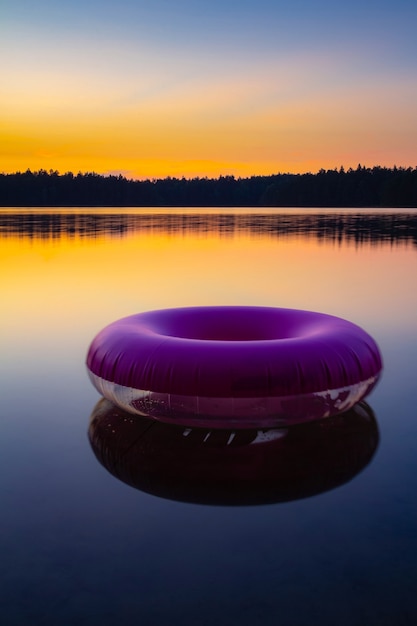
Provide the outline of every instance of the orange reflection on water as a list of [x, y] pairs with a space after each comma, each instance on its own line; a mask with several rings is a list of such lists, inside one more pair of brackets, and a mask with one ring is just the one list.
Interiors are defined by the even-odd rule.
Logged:
[[[47, 220], [42, 227], [29, 223], [27, 232], [2, 231], [0, 254], [6, 327], [32, 331], [35, 326], [43, 330], [65, 325], [73, 334], [78, 324], [96, 329], [119, 317], [138, 311], [167, 307], [220, 304], [281, 306], [322, 311], [345, 317], [367, 327], [378, 325], [376, 311], [380, 311], [396, 325], [411, 326], [417, 305], [416, 290], [406, 288], [412, 268], [416, 263], [416, 249], [411, 241], [364, 241], [340, 237], [322, 227], [304, 232], [291, 227], [291, 219], [286, 212], [280, 217], [281, 231], [271, 229], [270, 213], [248, 218], [248, 213], [210, 211], [178, 213], [159, 211], [155, 220], [149, 210], [138, 213], [146, 216], [138, 225], [120, 230], [120, 222], [106, 222], [108, 228], [88, 231], [78, 215], [78, 227], [63, 230], [59, 219], [53, 228]], [[44, 214], [58, 215], [51, 211]]]

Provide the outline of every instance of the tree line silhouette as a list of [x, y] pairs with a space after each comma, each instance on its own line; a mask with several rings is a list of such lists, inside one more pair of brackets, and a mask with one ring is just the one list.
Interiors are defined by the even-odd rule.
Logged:
[[204, 207], [344, 207], [417, 207], [417, 168], [389, 168], [377, 166], [369, 168], [358, 165], [357, 169], [321, 170], [315, 174], [281, 174], [243, 178], [231, 176], [221, 176], [217, 179], [205, 178], [169, 178], [150, 180], [133, 180], [120, 176], [105, 176], [90, 172], [74, 174], [70, 172], [64, 174], [51, 170], [28, 171], [9, 174], [0, 173], [0, 206], [37, 206], [42, 207], [69, 206]]

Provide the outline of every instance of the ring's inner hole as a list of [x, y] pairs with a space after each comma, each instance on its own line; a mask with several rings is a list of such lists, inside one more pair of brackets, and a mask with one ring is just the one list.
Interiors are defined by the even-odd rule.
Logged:
[[281, 339], [298, 336], [303, 333], [299, 323], [294, 319], [294, 315], [290, 316], [284, 311], [280, 313], [266, 309], [261, 310], [219, 309], [212, 309], [208, 310], [204, 309], [170, 311], [169, 317], [161, 315], [157, 321], [153, 320], [150, 325], [153, 331], [159, 334], [187, 339], [193, 339], [211, 341], [255, 341]]

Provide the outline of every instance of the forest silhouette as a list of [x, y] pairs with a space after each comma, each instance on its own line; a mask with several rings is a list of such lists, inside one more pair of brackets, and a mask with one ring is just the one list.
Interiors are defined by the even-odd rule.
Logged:
[[357, 169], [321, 170], [315, 174], [281, 174], [243, 178], [224, 176], [217, 178], [172, 178], [140, 180], [132, 180], [119, 175], [104, 176], [95, 173], [61, 174], [57, 171], [47, 170], [18, 172], [10, 174], [0, 173], [0, 206], [63, 207], [73, 206], [164, 207], [399, 207], [417, 207], [417, 168], [388, 168], [377, 166], [368, 168], [358, 165]]

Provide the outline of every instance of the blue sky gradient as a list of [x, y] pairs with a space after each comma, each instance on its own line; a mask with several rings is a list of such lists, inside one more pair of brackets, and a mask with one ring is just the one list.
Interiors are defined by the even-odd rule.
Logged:
[[90, 169], [130, 172], [132, 176], [173, 174], [268, 173], [279, 170], [300, 171], [366, 162], [370, 165], [417, 165], [417, 122], [417, 4], [413, 2], [352, 2], [348, 4], [329, 2], [222, 1], [180, 0], [176, 3], [160, 0], [151, 2], [76, 0], [68, 5], [49, 0], [5, 0], [1, 5], [0, 46], [3, 62], [0, 74], [2, 148], [0, 152], [0, 170], [12, 171], [28, 162], [29, 167], [77, 168]]

